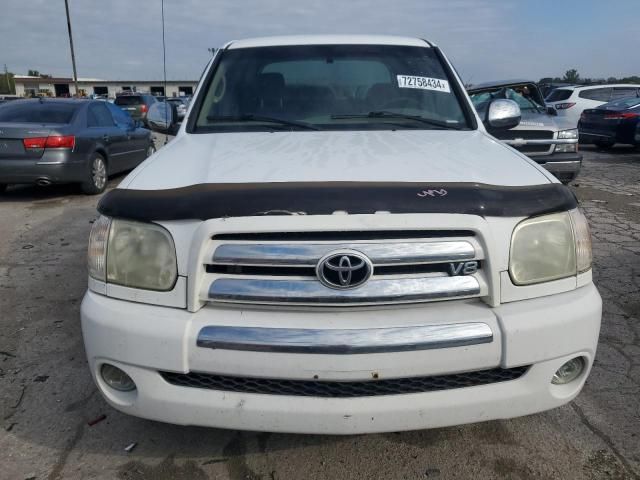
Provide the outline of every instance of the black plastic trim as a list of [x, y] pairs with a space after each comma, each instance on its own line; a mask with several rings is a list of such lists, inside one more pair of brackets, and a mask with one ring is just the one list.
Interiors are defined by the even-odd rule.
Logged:
[[529, 366], [520, 366], [507, 369], [497, 368], [479, 371], [421, 377], [398, 378], [361, 381], [299, 380], [242, 377], [194, 372], [187, 373], [159, 372], [163, 379], [169, 384], [182, 387], [236, 392], [250, 394], [278, 395], [329, 398], [353, 398], [374, 396], [422, 393], [471, 387], [516, 380], [527, 373]]
[[532, 216], [569, 210], [577, 206], [576, 197], [569, 188], [557, 183], [529, 186], [500, 186], [472, 183], [453, 183], [435, 184], [408, 182], [275, 182], [271, 183], [244, 183], [198, 184], [186, 187], [162, 190], [115, 189], [103, 196], [97, 210], [104, 215], [142, 221], [161, 221], [273, 215], [328, 215], [338, 211], [345, 211], [350, 214], [372, 214], [378, 211], [386, 211], [394, 214], [411, 213], [439, 213], [505, 217]]

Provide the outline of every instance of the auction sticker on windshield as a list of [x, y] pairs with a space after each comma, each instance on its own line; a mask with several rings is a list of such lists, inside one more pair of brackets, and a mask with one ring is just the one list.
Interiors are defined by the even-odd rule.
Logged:
[[398, 84], [399, 88], [411, 88], [432, 90], [450, 93], [450, 89], [448, 81], [440, 79], [426, 77], [403, 75], [397, 75]]

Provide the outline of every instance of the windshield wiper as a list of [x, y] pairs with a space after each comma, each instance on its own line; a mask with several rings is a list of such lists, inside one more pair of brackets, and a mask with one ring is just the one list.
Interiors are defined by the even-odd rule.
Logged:
[[402, 119], [410, 120], [419, 122], [443, 129], [459, 130], [463, 127], [456, 126], [436, 120], [423, 117], [419, 115], [413, 115], [396, 112], [386, 111], [372, 111], [365, 114], [353, 114], [331, 115], [331, 119], [346, 119], [369, 118], [379, 118]]
[[207, 120], [214, 121], [234, 121], [239, 122], [252, 121], [272, 123], [284, 126], [293, 126], [310, 130], [321, 130], [320, 128], [304, 122], [302, 122], [274, 117], [252, 114], [243, 114], [234, 116], [232, 115], [211, 115], [207, 116]]

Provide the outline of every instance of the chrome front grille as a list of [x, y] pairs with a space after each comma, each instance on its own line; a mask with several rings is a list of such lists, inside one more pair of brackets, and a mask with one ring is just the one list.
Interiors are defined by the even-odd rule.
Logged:
[[[329, 236], [323, 231], [318, 236], [294, 234], [270, 234], [266, 239], [250, 235], [225, 235], [221, 238], [213, 237], [209, 256], [205, 265], [206, 279], [202, 292], [202, 301], [248, 304], [279, 304], [323, 306], [342, 306], [423, 302], [483, 296], [487, 294], [487, 287], [482, 266], [485, 259], [481, 242], [470, 232], [464, 232], [465, 237], [449, 231], [446, 236], [415, 233], [417, 238], [408, 238], [398, 231], [396, 239], [392, 232], [384, 232], [379, 240], [355, 231], [349, 239], [349, 231], [334, 240], [324, 240]], [[333, 252], [346, 252], [363, 254], [372, 263], [372, 275], [364, 284], [352, 288], [331, 288], [318, 279], [317, 267], [320, 260]], [[460, 263], [473, 264], [473, 272], [462, 274]]]
[[432, 242], [370, 243], [356, 243], [338, 244], [334, 247], [330, 244], [307, 244], [303, 243], [293, 244], [268, 243], [256, 244], [228, 244], [220, 245], [215, 251], [213, 257], [213, 264], [224, 265], [245, 265], [249, 266], [268, 265], [277, 267], [298, 266], [315, 266], [320, 259], [330, 251], [339, 249], [354, 250], [361, 252], [369, 258], [375, 266], [445, 262], [475, 259], [475, 250], [473, 245], [466, 241], [451, 241], [445, 242], [437, 241]]

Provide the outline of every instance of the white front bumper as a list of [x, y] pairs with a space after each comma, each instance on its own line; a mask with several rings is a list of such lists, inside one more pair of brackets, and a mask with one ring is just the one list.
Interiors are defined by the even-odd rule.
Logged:
[[[588, 370], [577, 380], [567, 385], [552, 385], [550, 381], [558, 367], [575, 356], [585, 356], [590, 367], [596, 350], [601, 314], [601, 300], [594, 286], [590, 284], [574, 291], [535, 299], [509, 303], [493, 309], [477, 301], [456, 301], [380, 309], [295, 311], [206, 307], [195, 313], [179, 309], [151, 306], [112, 299], [90, 292], [85, 297], [81, 309], [83, 334], [92, 375], [107, 401], [121, 411], [146, 418], [179, 424], [268, 431], [344, 434], [429, 428], [524, 415], [550, 409], [568, 402], [578, 394], [588, 374]], [[410, 352], [338, 355], [233, 351], [196, 347], [196, 339], [200, 330], [207, 325], [228, 325], [312, 328], [373, 328], [427, 324], [451, 324], [476, 321], [488, 324], [494, 335], [492, 343]], [[157, 371], [196, 372], [266, 378], [342, 380], [371, 380], [373, 375], [379, 379], [439, 375], [500, 367], [507, 368], [531, 364], [529, 371], [517, 380], [434, 392], [349, 398], [327, 398], [239, 393], [175, 386], [165, 381]], [[122, 394], [106, 386], [97, 372], [104, 361], [115, 364], [127, 372], [137, 384], [136, 393]]]

